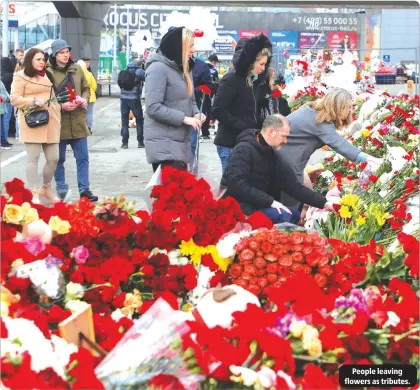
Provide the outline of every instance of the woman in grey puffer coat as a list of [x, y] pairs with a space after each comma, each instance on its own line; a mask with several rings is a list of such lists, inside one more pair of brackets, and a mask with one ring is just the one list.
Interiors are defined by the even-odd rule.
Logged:
[[145, 92], [146, 112], [144, 124], [144, 137], [147, 161], [153, 165], [153, 169], [155, 172], [159, 165], [169, 165], [181, 169], [187, 169], [191, 154], [190, 135], [191, 127], [198, 131], [205, 120], [205, 116], [200, 114], [194, 98], [191, 70], [193, 65], [192, 56], [194, 52], [194, 33], [183, 27], [169, 29], [162, 39], [159, 49], [150, 56], [146, 64], [146, 73]]

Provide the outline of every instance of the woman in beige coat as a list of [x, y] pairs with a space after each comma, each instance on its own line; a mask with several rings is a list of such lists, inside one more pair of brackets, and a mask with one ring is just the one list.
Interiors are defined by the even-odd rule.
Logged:
[[[45, 62], [44, 53], [41, 49], [32, 48], [26, 53], [23, 64], [23, 70], [15, 73], [11, 89], [11, 104], [18, 109], [20, 132], [20, 140], [25, 143], [27, 154], [27, 163], [26, 172], [28, 185], [34, 195], [33, 202], [54, 203], [59, 202], [59, 198], [54, 195], [51, 190], [51, 183], [57, 164], [59, 156], [59, 149], [61, 121], [61, 106], [55, 101], [48, 105], [47, 100], [51, 97], [55, 97], [52, 84], [45, 73]], [[49, 114], [49, 120], [47, 124], [33, 128], [28, 127], [25, 120], [24, 110], [33, 106], [37, 106], [41, 109], [47, 109]], [[44, 152], [46, 162], [43, 168], [43, 182], [41, 186], [38, 186], [38, 163], [41, 150], [41, 145]]]

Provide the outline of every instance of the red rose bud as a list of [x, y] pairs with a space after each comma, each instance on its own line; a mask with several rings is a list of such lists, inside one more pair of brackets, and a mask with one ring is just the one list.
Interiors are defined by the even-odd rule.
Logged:
[[197, 29], [195, 30], [194, 31], [194, 36], [200, 38], [204, 36], [204, 32], [201, 30]]
[[370, 181], [374, 183], [376, 183], [378, 181], [378, 177], [374, 175], [370, 175], [369, 178]]
[[277, 99], [281, 97], [282, 96], [282, 92], [278, 89], [275, 89], [272, 94], [273, 98]]
[[333, 206], [334, 211], [339, 212], [341, 208], [341, 205], [339, 204], [334, 203]]
[[205, 94], [211, 94], [211, 89], [206, 85], [202, 85], [198, 87], [199, 90]]

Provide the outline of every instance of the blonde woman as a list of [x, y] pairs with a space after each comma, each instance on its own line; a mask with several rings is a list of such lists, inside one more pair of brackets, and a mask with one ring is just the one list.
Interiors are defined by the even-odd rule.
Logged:
[[[338, 132], [349, 126], [352, 121], [352, 96], [346, 89], [334, 89], [328, 93], [323, 98], [308, 105], [302, 107], [288, 116], [291, 124], [290, 131], [287, 142], [279, 152], [283, 158], [291, 164], [299, 180], [303, 183], [304, 177], [304, 170], [312, 154], [323, 146], [327, 145], [338, 153], [351, 161], [368, 162], [372, 165], [376, 165], [381, 161], [364, 153], [358, 148], [354, 146], [342, 136]], [[296, 200], [284, 195], [281, 200], [283, 204], [289, 207], [297, 207], [300, 203]]]
[[160, 164], [172, 166], [179, 169], [187, 169], [191, 156], [190, 129], [199, 130], [205, 120], [205, 115], [200, 115], [194, 96], [194, 90], [191, 71], [193, 64], [192, 57], [195, 51], [194, 45], [195, 37], [193, 32], [183, 27], [170, 29], [163, 37], [157, 51], [150, 56], [146, 64], [146, 74], [145, 91], [146, 111], [144, 123], [144, 138], [147, 161], [152, 164], [154, 172]]
[[246, 129], [261, 129], [264, 118], [264, 107], [266, 107], [270, 96], [267, 82], [268, 78], [267, 72], [271, 58], [272, 43], [264, 34], [249, 39], [242, 39], [238, 42], [233, 60], [233, 68], [222, 79], [213, 103], [213, 115], [219, 122], [217, 134], [214, 142], [224, 171], [230, 154], [237, 142], [237, 137]]
[[[20, 140], [25, 143], [27, 154], [27, 164], [26, 168], [27, 184], [34, 194], [34, 202], [55, 203], [61, 200], [51, 192], [51, 183], [59, 158], [59, 149], [61, 121], [61, 107], [56, 101], [48, 105], [47, 100], [54, 95], [52, 84], [46, 75], [44, 52], [36, 48], [30, 48], [25, 56], [23, 63], [23, 70], [15, 72], [11, 89], [11, 104], [19, 110]], [[26, 125], [23, 109], [37, 105], [41, 109], [48, 110], [49, 119], [47, 124], [33, 128]], [[42, 173], [43, 184], [38, 186], [38, 164], [42, 147], [46, 161]]]

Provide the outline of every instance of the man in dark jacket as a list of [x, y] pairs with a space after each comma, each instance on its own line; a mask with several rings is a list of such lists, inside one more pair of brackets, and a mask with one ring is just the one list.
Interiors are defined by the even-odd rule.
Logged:
[[141, 103], [141, 97], [142, 87], [145, 80], [145, 71], [141, 68], [139, 59], [128, 64], [127, 70], [134, 73], [134, 87], [130, 90], [121, 89], [120, 97], [121, 105], [120, 104], [122, 126], [121, 130], [122, 144], [121, 148], [128, 149], [129, 133], [129, 116], [131, 110], [136, 120], [136, 124], [138, 148], [144, 148], [144, 136], [143, 132], [144, 124], [144, 118]]
[[224, 172], [221, 183], [222, 187], [227, 188], [226, 195], [235, 198], [240, 204], [242, 210], [247, 216], [256, 211], [261, 211], [275, 223], [287, 222], [298, 223], [300, 218], [300, 212], [296, 209], [289, 209], [278, 201], [281, 189], [303, 202], [318, 208], [326, 208], [333, 211], [332, 205], [326, 201], [325, 197], [303, 186], [297, 179], [292, 167], [275, 152], [280, 149], [282, 145], [286, 143], [290, 128], [288, 120], [280, 115], [269, 115], [265, 120], [261, 131], [251, 129], [243, 132], [238, 138], [238, 142], [231, 153], [228, 164]]

